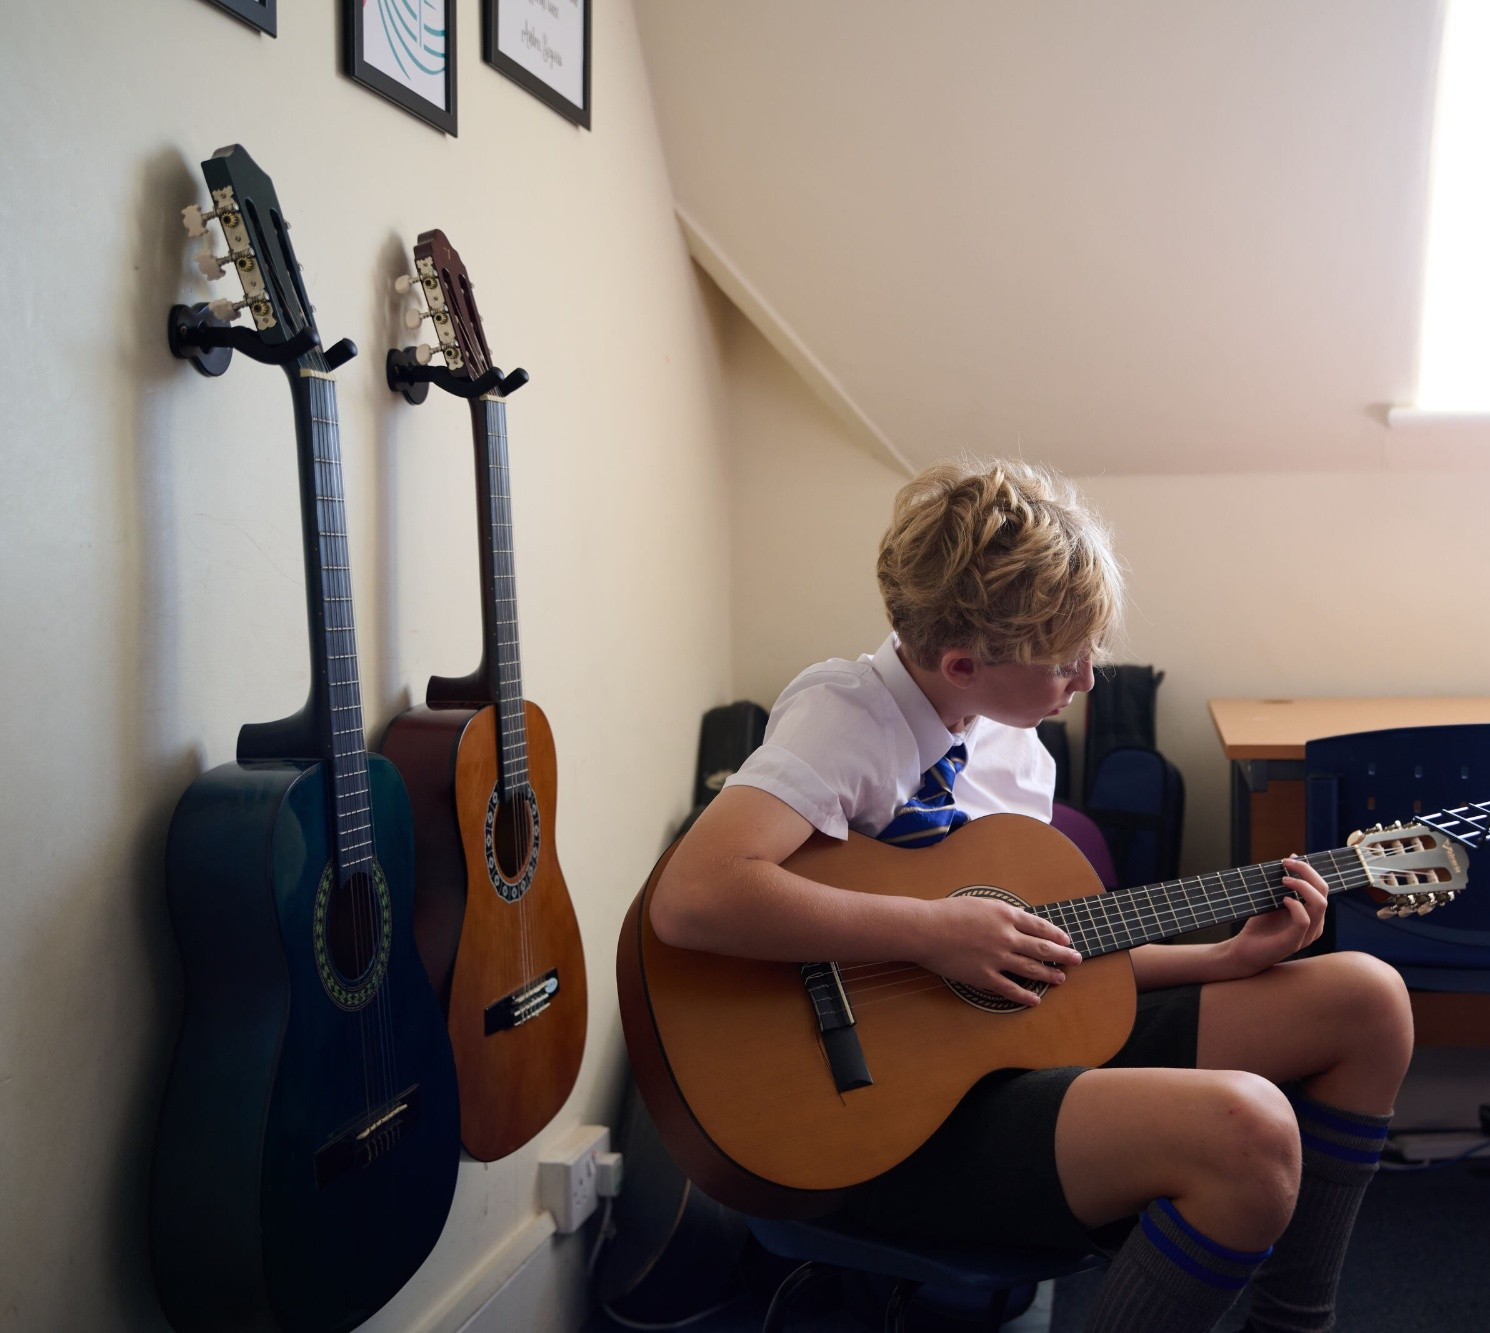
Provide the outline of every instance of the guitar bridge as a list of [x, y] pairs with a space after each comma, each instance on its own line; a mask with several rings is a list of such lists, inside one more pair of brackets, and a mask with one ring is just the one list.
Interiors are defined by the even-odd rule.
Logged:
[[329, 1141], [318, 1150], [314, 1160], [317, 1188], [324, 1188], [342, 1177], [367, 1166], [393, 1149], [400, 1141], [404, 1132], [420, 1119], [420, 1092], [417, 1083], [369, 1113]]
[[559, 990], [558, 969], [552, 969], [540, 977], [487, 1006], [484, 1012], [486, 1036], [515, 1028], [536, 1017], [547, 1008]]
[[823, 1046], [837, 1090], [841, 1093], [872, 1085], [873, 1079], [868, 1070], [860, 1042], [854, 1030], [856, 1022], [836, 963], [832, 962], [803, 963], [799, 972], [813, 1006]]

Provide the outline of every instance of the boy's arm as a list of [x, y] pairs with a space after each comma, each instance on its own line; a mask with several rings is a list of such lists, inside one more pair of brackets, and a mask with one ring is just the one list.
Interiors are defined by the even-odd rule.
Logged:
[[737, 956], [795, 962], [828, 959], [848, 963], [893, 959], [914, 962], [955, 980], [984, 988], [1027, 1005], [1039, 998], [1003, 973], [1062, 984], [1062, 967], [1080, 963], [1065, 934], [1051, 922], [993, 900], [965, 897], [929, 900], [840, 889], [801, 877], [781, 865], [813, 832], [812, 824], [778, 798], [754, 787], [730, 786], [714, 799], [679, 845], [651, 897], [651, 922], [660, 939], [675, 946]]
[[1281, 881], [1297, 896], [1285, 899], [1281, 908], [1249, 919], [1235, 936], [1215, 943], [1192, 945], [1146, 945], [1133, 949], [1130, 954], [1139, 991], [1169, 986], [1239, 979], [1257, 974], [1317, 940], [1322, 930], [1328, 890], [1316, 871], [1303, 860], [1285, 857], [1283, 864], [1291, 871]]

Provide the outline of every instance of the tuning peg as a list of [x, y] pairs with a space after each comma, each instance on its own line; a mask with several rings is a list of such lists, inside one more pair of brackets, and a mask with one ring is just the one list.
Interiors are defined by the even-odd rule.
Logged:
[[433, 350], [428, 344], [419, 344], [413, 349], [414, 359], [420, 366], [430, 364], [433, 354]]
[[195, 264], [201, 274], [210, 281], [221, 279], [232, 262], [231, 256], [218, 256], [207, 246], [195, 255]]
[[214, 317], [229, 322], [235, 321], [240, 311], [251, 303], [246, 298], [237, 302], [226, 299], [219, 299], [208, 303], [208, 309]]
[[395, 292], [401, 295], [409, 293], [413, 288], [417, 280], [408, 274], [402, 274], [395, 278], [393, 284]]
[[205, 223], [217, 216], [217, 210], [211, 210], [204, 213], [200, 206], [194, 204], [182, 209], [182, 222], [189, 236], [194, 238], [206, 235], [206, 228]]
[[426, 313], [412, 309], [408, 309], [404, 315], [404, 322], [406, 327], [410, 330], [417, 330], [420, 326], [423, 320], [427, 317]]

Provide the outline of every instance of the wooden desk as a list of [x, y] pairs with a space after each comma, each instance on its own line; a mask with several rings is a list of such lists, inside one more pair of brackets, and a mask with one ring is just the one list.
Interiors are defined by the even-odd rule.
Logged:
[[[1490, 697], [1384, 698], [1212, 699], [1208, 705], [1225, 754], [1231, 762], [1231, 852], [1234, 865], [1253, 864], [1304, 850], [1305, 743], [1324, 737], [1393, 728], [1490, 722]], [[1414, 992], [1413, 1001], [1420, 1045], [1462, 1044], [1490, 1046], [1490, 996]]]
[[1385, 698], [1210, 699], [1210, 712], [1225, 754], [1232, 764], [1231, 809], [1231, 850], [1234, 864], [1250, 864], [1304, 850], [1304, 759], [1306, 742], [1325, 737], [1392, 728], [1490, 722], [1490, 697]]

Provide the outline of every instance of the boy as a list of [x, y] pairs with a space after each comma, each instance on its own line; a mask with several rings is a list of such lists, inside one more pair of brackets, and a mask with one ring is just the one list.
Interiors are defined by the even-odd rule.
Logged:
[[[925, 1145], [899, 1166], [859, 1188], [845, 1213], [866, 1228], [977, 1241], [1107, 1248], [1115, 1254], [1088, 1328], [1163, 1333], [1211, 1329], [1256, 1272], [1249, 1327], [1259, 1332], [1331, 1329], [1338, 1276], [1361, 1197], [1375, 1170], [1393, 1103], [1413, 1048], [1410, 1006], [1396, 971], [1365, 955], [1337, 954], [1283, 962], [1319, 935], [1326, 901], [1323, 880], [1303, 861], [1286, 859], [1284, 884], [1297, 896], [1218, 944], [1141, 946], [1130, 953], [1140, 995], [1135, 1031], [1105, 1067], [996, 1072], [981, 1080]], [[682, 841], [653, 894], [652, 925], [665, 943], [711, 952], [785, 961], [901, 959], [1029, 1006], [1041, 1001], [1022, 979], [1061, 984], [1082, 959], [1055, 924], [987, 897], [921, 899], [841, 890], [807, 880], [781, 867], [815, 830], [842, 839], [849, 829], [912, 847], [937, 839], [969, 817], [1007, 811], [1049, 820], [1054, 769], [1033, 728], [1092, 686], [1092, 660], [1117, 626], [1123, 582], [1105, 530], [1069, 485], [1018, 462], [932, 466], [898, 492], [877, 571], [893, 634], [873, 655], [809, 667], [775, 703], [765, 740]]]

